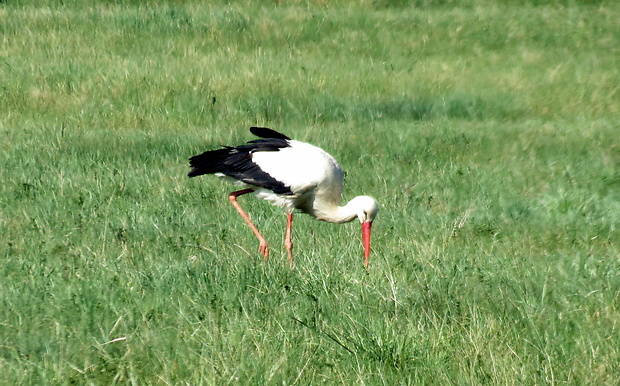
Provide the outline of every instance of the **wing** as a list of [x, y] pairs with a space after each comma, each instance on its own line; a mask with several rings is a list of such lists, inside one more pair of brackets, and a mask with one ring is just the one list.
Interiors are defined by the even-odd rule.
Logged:
[[290, 138], [283, 134], [271, 129], [263, 127], [251, 127], [250, 129], [251, 133], [259, 137], [264, 138], [272, 138], [286, 140], [290, 140]]
[[289, 195], [293, 194], [289, 185], [271, 175], [263, 170], [258, 164], [253, 161], [254, 154], [263, 153], [278, 153], [281, 149], [289, 147], [287, 140], [270, 138], [251, 141], [244, 145], [208, 151], [190, 158], [190, 165], [192, 169], [187, 176], [194, 177], [206, 174], [220, 173], [253, 186], [266, 188], [278, 194]]

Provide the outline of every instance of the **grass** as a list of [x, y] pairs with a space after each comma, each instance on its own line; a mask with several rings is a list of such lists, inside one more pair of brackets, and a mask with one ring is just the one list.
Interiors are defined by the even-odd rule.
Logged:
[[[429, 1], [250, 2], [24, 2], [0, 5], [1, 32], [0, 156], [3, 184], [0, 190], [0, 384], [317, 384], [614, 384], [620, 377], [618, 335], [620, 317], [619, 198], [620, 185], [618, 31], [619, 6], [613, 1]], [[376, 197], [382, 206], [375, 225], [370, 270], [363, 270], [358, 225], [332, 225], [297, 216], [295, 233], [297, 270], [289, 270], [282, 242], [285, 219], [280, 210], [247, 198], [243, 203], [271, 243], [272, 258], [261, 262], [251, 233], [226, 201], [230, 188], [215, 178], [186, 179], [188, 157], [206, 149], [249, 140], [251, 125], [265, 125], [327, 149], [347, 169], [345, 200], [362, 193]]]

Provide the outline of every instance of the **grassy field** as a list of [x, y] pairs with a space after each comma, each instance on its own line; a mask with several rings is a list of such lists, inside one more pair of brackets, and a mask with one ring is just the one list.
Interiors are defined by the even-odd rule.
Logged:
[[[620, 53], [620, 4], [615, 1], [494, 1], [488, 0], [203, 2], [189, 1], [161, 2], [5, 1], [0, 6], [0, 176], [0, 384], [37, 384], [571, 384], [614, 385], [620, 377]], [[225, 198], [231, 188], [216, 178], [186, 178], [188, 156], [224, 144], [237, 144], [250, 139], [249, 126], [267, 126], [322, 147], [335, 156], [347, 172], [344, 200], [362, 193], [376, 197], [382, 207], [375, 223], [370, 269], [363, 269], [359, 224], [334, 225], [296, 217], [296, 270], [290, 271], [282, 241], [286, 219], [279, 209], [246, 197], [240, 199], [272, 245], [270, 261], [261, 261], [254, 237]]]

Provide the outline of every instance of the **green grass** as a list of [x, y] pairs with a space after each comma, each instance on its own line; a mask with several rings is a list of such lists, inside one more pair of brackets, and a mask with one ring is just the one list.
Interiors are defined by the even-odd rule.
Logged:
[[[168, 2], [6, 2], [0, 6], [0, 171], [0, 384], [572, 384], [615, 384], [620, 377], [620, 252], [620, 132], [619, 5], [614, 1], [426, 1]], [[265, 125], [329, 150], [347, 171], [345, 200], [362, 193], [375, 196], [382, 206], [375, 224], [370, 270], [363, 270], [359, 224], [333, 225], [298, 216], [295, 225], [296, 270], [290, 271], [282, 243], [285, 219], [280, 210], [247, 197], [240, 199], [271, 243], [272, 257], [265, 263], [256, 252], [257, 242], [225, 198], [231, 187], [214, 178], [187, 179], [187, 157], [207, 149], [249, 140], [251, 125]]]

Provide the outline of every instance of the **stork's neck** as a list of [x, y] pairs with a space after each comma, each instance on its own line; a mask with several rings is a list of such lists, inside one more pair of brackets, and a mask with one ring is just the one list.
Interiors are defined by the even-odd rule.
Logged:
[[314, 208], [315, 210], [314, 215], [317, 219], [332, 223], [344, 223], [349, 222], [355, 219], [358, 215], [358, 211], [359, 207], [356, 203], [355, 198], [343, 206], [339, 206], [334, 204], [330, 205], [318, 205]]

